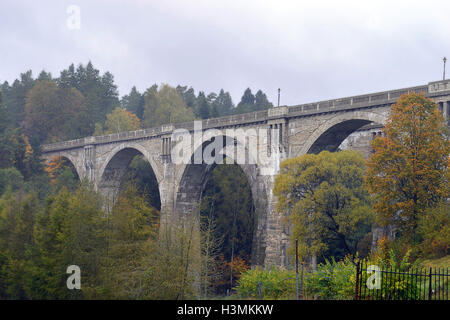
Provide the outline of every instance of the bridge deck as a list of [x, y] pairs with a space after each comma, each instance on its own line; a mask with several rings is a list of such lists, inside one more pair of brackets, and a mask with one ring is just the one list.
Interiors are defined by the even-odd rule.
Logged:
[[[450, 80], [431, 82], [427, 85], [416, 86], [407, 88], [349, 97], [290, 106], [282, 106], [261, 111], [202, 120], [202, 129], [232, 127], [238, 125], [248, 124], [262, 122], [276, 118], [287, 118], [309, 116], [316, 114], [366, 108], [395, 103], [396, 99], [405, 93], [413, 91], [419, 93], [419, 92], [431, 97], [444, 93], [449, 94], [450, 90]], [[93, 137], [87, 137], [79, 139], [48, 144], [42, 147], [43, 152], [48, 152], [79, 147], [87, 145], [92, 145], [126, 140], [160, 136], [161, 135], [168, 134], [174, 130], [182, 128], [190, 131], [194, 130], [194, 121], [191, 122], [168, 124], [157, 127]]]

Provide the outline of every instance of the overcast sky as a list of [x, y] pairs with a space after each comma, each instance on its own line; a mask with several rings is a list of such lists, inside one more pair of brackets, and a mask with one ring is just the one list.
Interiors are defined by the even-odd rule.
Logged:
[[[450, 1], [317, 1], [207, 0], [203, 1], [135, 0], [82, 1], [48, 0], [33, 1], [0, 0], [0, 82], [14, 80], [22, 72], [31, 68], [36, 76], [43, 68], [56, 76], [73, 62], [86, 64], [90, 59], [101, 72], [109, 71], [113, 73], [121, 95], [128, 93], [134, 84], [141, 92], [155, 83], [178, 84], [192, 86], [196, 91], [217, 92], [222, 88], [230, 92], [236, 104], [239, 100], [245, 88], [262, 89], [274, 104], [277, 98], [277, 88], [281, 88], [281, 104], [291, 105], [424, 84], [442, 79], [443, 55], [450, 57]], [[71, 4], [80, 8], [80, 29], [68, 28], [75, 15], [67, 10]]]

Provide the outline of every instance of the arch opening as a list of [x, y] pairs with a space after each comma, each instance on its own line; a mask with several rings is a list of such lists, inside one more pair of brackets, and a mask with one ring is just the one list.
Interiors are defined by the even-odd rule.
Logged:
[[[257, 164], [237, 164], [235, 160], [234, 149], [226, 146], [234, 146], [238, 143], [236, 139], [224, 136], [219, 136], [214, 139], [224, 139], [224, 147], [221, 153], [223, 163], [203, 164], [187, 164], [182, 175], [176, 196], [176, 211], [183, 219], [190, 219], [199, 218], [200, 244], [202, 261], [209, 261], [209, 267], [201, 266], [200, 289], [202, 297], [226, 295], [227, 290], [236, 284], [237, 277], [236, 266], [248, 267], [259, 262], [254, 259], [257, 240], [257, 216], [258, 206], [254, 197], [256, 187]], [[203, 143], [196, 152], [202, 151], [213, 139]]]
[[[202, 192], [199, 211], [201, 227], [203, 253], [209, 254], [214, 261], [216, 272], [215, 281], [209, 284], [211, 293], [218, 295], [226, 295], [227, 289], [232, 288], [236, 281], [236, 267], [249, 268], [251, 264], [252, 256], [253, 237], [255, 229], [255, 209], [252, 192], [246, 176], [242, 169], [236, 164], [219, 164], [212, 169]], [[216, 243], [216, 252], [210, 252], [211, 245], [208, 241]], [[204, 295], [209, 294], [208, 290], [203, 290]]]
[[75, 191], [81, 181], [81, 178], [78, 173], [77, 169], [72, 161], [69, 157], [58, 155], [59, 156], [52, 157], [45, 168], [45, 169], [48, 174], [50, 179], [50, 183], [54, 190], [59, 191], [63, 186], [71, 191]]
[[148, 205], [155, 208], [159, 211], [161, 210], [161, 202], [158, 181], [151, 165], [142, 152], [134, 148], [124, 148], [115, 153], [105, 167], [101, 175], [100, 182], [97, 189], [105, 196], [109, 206], [113, 205], [117, 199], [121, 190], [122, 190], [131, 183], [135, 186], [137, 191], [140, 196], [144, 197]]
[[[332, 118], [325, 121], [310, 134], [306, 138], [296, 156], [309, 153], [317, 154], [325, 150], [332, 152], [337, 151], [339, 147], [345, 139], [355, 131], [374, 125], [380, 128], [386, 123], [387, 115], [383, 113], [376, 113], [368, 111], [353, 111], [355, 112], [341, 114], [337, 115]], [[303, 140], [303, 136], [299, 138]]]
[[346, 138], [351, 134], [357, 130], [373, 122], [372, 121], [360, 119], [353, 119], [341, 122], [329, 128], [323, 133], [320, 136], [312, 145], [309, 149], [307, 153], [317, 154], [324, 150], [328, 151], [333, 152], [337, 151], [339, 147]]

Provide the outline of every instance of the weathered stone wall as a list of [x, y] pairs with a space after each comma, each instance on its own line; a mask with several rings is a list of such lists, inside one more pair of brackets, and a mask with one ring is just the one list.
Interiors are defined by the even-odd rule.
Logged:
[[339, 149], [342, 150], [353, 150], [361, 152], [366, 159], [369, 157], [372, 152], [371, 142], [374, 138], [376, 136], [381, 134], [381, 127], [374, 127], [372, 128], [362, 129], [355, 132], [351, 134], [340, 144]]

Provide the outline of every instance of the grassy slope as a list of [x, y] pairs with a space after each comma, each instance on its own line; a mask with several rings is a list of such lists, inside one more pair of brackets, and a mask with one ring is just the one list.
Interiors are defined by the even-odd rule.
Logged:
[[450, 255], [445, 256], [445, 257], [438, 259], [427, 260], [423, 261], [423, 266], [427, 268], [431, 268], [429, 267], [436, 268], [450, 268]]

